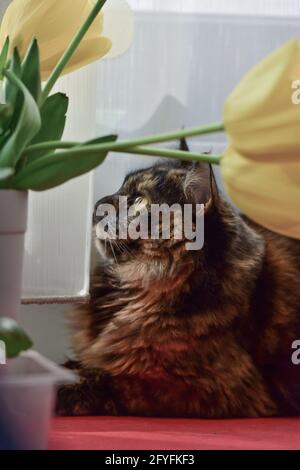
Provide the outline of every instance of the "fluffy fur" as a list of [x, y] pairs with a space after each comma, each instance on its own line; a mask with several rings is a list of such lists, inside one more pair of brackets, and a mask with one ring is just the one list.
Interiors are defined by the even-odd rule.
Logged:
[[79, 372], [80, 383], [59, 389], [57, 411], [59, 415], [132, 415], [165, 417], [222, 418], [271, 416], [298, 413], [300, 408], [300, 370], [291, 363], [292, 342], [300, 337], [300, 242], [274, 234], [239, 216], [219, 195], [210, 167], [205, 165], [167, 162], [129, 175], [118, 193], [105, 200], [116, 204], [116, 195], [127, 195], [133, 200], [141, 196], [151, 203], [206, 203], [205, 224], [205, 245], [201, 251], [186, 251], [184, 240], [162, 240], [118, 241], [114, 243], [113, 251], [97, 257], [96, 267], [92, 276], [90, 303], [72, 312], [73, 343], [78, 361], [68, 364]]

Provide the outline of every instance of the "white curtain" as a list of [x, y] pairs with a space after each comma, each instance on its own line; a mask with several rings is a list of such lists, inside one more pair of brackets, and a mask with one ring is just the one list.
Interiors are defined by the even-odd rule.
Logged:
[[[93, 175], [89, 174], [74, 180], [55, 189], [40, 193], [30, 192], [28, 229], [25, 242], [25, 259], [23, 281], [23, 300], [28, 302], [45, 300], [68, 301], [73, 299], [77, 300], [87, 295], [89, 286], [90, 232], [93, 201]], [[84, 69], [60, 79], [54, 91], [63, 91], [69, 96], [70, 102], [66, 130], [63, 138], [67, 140], [85, 141], [95, 137], [96, 108], [95, 96], [97, 72], [95, 65], [90, 65]]]
[[300, 15], [300, 5], [299, 0], [128, 0], [131, 6], [137, 10], [158, 10], [163, 11], [186, 12], [195, 13], [199, 12], [204, 13], [246, 14], [263, 15]]
[[[57, 88], [68, 93], [71, 99], [71, 106], [65, 138], [83, 140], [112, 131], [122, 136], [129, 136], [168, 130], [222, 119], [222, 106], [227, 95], [244, 73], [266, 54], [290, 38], [299, 37], [300, 16], [300, 1], [294, 0], [128, 0], [136, 14], [136, 32], [133, 46], [123, 57], [109, 62], [102, 61], [61, 80]], [[88, 292], [91, 214], [93, 203], [92, 175], [87, 175], [59, 188], [42, 194], [30, 194], [29, 227], [26, 242], [26, 254], [24, 276], [24, 298], [39, 300], [67, 300], [84, 297]], [[96, 172], [95, 200], [114, 191], [120, 186], [127, 171], [133, 168], [149, 165], [151, 159], [112, 154]], [[194, 149], [220, 151], [225, 145], [224, 138], [194, 141]], [[0, 15], [4, 5], [4, 0], [0, 1]]]
[[[300, 1], [254, 0], [129, 0], [136, 13], [136, 26], [134, 43], [130, 51], [118, 61], [99, 64], [97, 86], [97, 128], [99, 132], [111, 131], [127, 137], [177, 129], [186, 126], [194, 126], [221, 120], [224, 101], [239, 79], [256, 63], [273, 50], [292, 38], [299, 37], [300, 17], [286, 17], [290, 13], [300, 13]], [[95, 199], [112, 193], [118, 189], [126, 173], [134, 168], [149, 165], [154, 160], [115, 154], [110, 156], [96, 172]], [[221, 152], [226, 144], [223, 136], [189, 141], [195, 150]], [[253, 15], [235, 15], [247, 12]], [[177, 13], [185, 10], [184, 16]]]

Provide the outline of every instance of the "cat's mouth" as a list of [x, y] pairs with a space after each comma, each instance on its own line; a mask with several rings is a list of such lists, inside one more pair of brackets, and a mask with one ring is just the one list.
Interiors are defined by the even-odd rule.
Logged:
[[116, 237], [117, 236], [109, 236], [108, 232], [106, 237], [98, 237], [97, 234], [96, 227], [94, 227], [94, 234], [95, 246], [97, 250], [101, 257], [119, 263], [132, 259], [136, 254], [138, 250], [138, 243], [133, 241], [130, 243], [125, 238], [124, 240]]
[[118, 263], [123, 261], [127, 261], [133, 258], [134, 256], [133, 248], [129, 246], [126, 242], [122, 240], [117, 240], [108, 239], [104, 240], [97, 240], [98, 246], [100, 245], [100, 250], [98, 249], [103, 256], [114, 261]]
[[169, 259], [171, 257], [177, 256], [176, 253], [186, 251], [186, 247], [187, 241], [184, 237], [180, 239], [170, 238], [172, 239], [144, 240], [132, 240], [130, 241], [118, 239], [113, 239], [107, 238], [104, 240], [98, 239], [96, 236], [95, 241], [95, 245], [97, 250], [101, 257], [114, 263], [120, 264], [130, 262], [130, 261], [147, 259], [148, 261], [153, 260], [161, 260], [165, 258]]

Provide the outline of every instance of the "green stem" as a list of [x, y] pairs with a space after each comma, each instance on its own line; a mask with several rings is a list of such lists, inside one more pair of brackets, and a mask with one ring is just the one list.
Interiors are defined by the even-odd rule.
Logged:
[[[85, 151], [87, 154], [89, 150], [92, 154], [95, 150], [104, 151], [113, 151], [128, 150], [129, 148], [172, 141], [179, 140], [182, 138], [194, 137], [207, 134], [224, 131], [224, 123], [215, 123], [207, 126], [185, 129], [178, 131], [140, 138], [96, 145], [89, 145], [85, 147]], [[83, 149], [82, 143], [74, 142], [66, 142], [55, 141], [51, 142], [40, 143], [30, 146], [26, 149], [26, 155], [29, 156], [41, 150], [72, 149], [69, 152], [77, 153], [81, 153]]]
[[117, 152], [134, 154], [141, 155], [154, 156], [162, 158], [174, 158], [182, 160], [191, 161], [196, 161], [209, 163], [219, 165], [223, 155], [203, 154], [192, 152], [170, 149], [165, 149], [149, 147], [138, 146], [122, 150], [123, 149], [117, 150]]
[[106, 0], [98, 0], [90, 13], [78, 32], [71, 42], [67, 49], [64, 53], [60, 60], [51, 74], [47, 82], [41, 95], [40, 105], [42, 105], [45, 101], [49, 95], [53, 87], [60, 76], [63, 70], [71, 58], [81, 42], [91, 25], [106, 2]]
[[25, 151], [26, 155], [26, 156], [30, 156], [40, 152], [40, 151], [49, 150], [49, 154], [52, 151], [62, 149], [66, 149], [66, 150], [81, 146], [82, 148], [82, 143], [73, 141], [46, 141], [48, 142], [43, 142], [31, 145], [27, 147]]

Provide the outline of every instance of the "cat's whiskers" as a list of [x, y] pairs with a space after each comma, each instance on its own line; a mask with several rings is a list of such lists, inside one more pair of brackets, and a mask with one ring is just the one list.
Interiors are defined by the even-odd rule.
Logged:
[[118, 261], [117, 260], [117, 259], [113, 245], [113, 242], [110, 238], [109, 241], [111, 249], [113, 256], [114, 259], [117, 265], [119, 265]]
[[105, 238], [105, 253], [107, 256], [107, 238]]
[[128, 254], [131, 257], [133, 257], [132, 250], [125, 244], [126, 243], [120, 240], [118, 240], [118, 247], [120, 251], [124, 254]]

